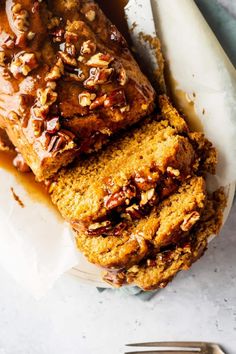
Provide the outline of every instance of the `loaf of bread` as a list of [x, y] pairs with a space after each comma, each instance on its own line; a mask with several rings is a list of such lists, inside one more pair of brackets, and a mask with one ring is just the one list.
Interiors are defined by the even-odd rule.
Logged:
[[0, 127], [4, 128], [11, 140], [39, 180], [44, 180], [55, 174], [59, 169], [72, 161], [74, 157], [100, 148], [114, 132], [131, 125], [150, 113], [154, 107], [154, 91], [147, 78], [143, 75], [128, 49], [126, 42], [115, 26], [111, 24], [95, 2], [91, 0], [54, 0], [48, 1], [22, 0], [0, 1]]
[[107, 268], [119, 268], [131, 266], [146, 257], [150, 250], [150, 245], [158, 250], [171, 244], [176, 244], [193, 226], [200, 218], [205, 205], [206, 195], [204, 176], [206, 172], [214, 170], [216, 162], [216, 151], [201, 133], [190, 133], [184, 120], [171, 104], [166, 96], [160, 96], [160, 104], [161, 114], [155, 118], [148, 118], [141, 125], [110, 143], [101, 153], [92, 155], [89, 159], [75, 161], [73, 165], [60, 171], [50, 183], [49, 190], [52, 200], [57, 206], [63, 217], [70, 223], [76, 232], [77, 245], [91, 262]]

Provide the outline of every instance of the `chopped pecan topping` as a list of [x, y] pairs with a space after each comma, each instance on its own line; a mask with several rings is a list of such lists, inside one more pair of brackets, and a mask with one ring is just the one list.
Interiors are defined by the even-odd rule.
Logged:
[[19, 152], [16, 157], [13, 160], [13, 164], [19, 172], [26, 173], [31, 171], [31, 170], [25, 161], [23, 157]]
[[104, 96], [100, 96], [95, 99], [91, 104], [90, 106], [90, 110], [93, 110], [98, 108], [102, 106], [103, 106], [104, 102], [106, 98], [106, 95], [102, 95]]
[[181, 229], [185, 232], [189, 231], [195, 223], [199, 220], [200, 216], [200, 214], [196, 211], [195, 211], [191, 213], [186, 216], [183, 222], [180, 226]]
[[130, 206], [125, 209], [125, 212], [130, 216], [132, 220], [137, 219], [143, 218], [144, 214], [141, 207], [139, 205], [135, 204], [134, 204]]
[[64, 0], [63, 3], [65, 4], [63, 4], [66, 10], [71, 10], [78, 7], [79, 3], [79, 1], [77, 0]]
[[7, 33], [3, 31], [0, 34], [0, 48], [5, 49], [13, 49], [15, 45], [14, 38], [14, 37]]
[[73, 140], [75, 139], [75, 135], [67, 130], [62, 129], [59, 131], [54, 135], [48, 134], [46, 131], [45, 136], [45, 146], [48, 152], [55, 153], [66, 147], [68, 148], [72, 148], [74, 147], [74, 143]]
[[84, 82], [84, 86], [90, 88], [90, 87], [94, 87], [96, 85], [100, 85], [106, 83], [108, 83], [113, 72], [113, 69], [111, 68], [91, 68], [90, 71], [90, 75], [88, 79]]
[[19, 77], [20, 79], [21, 75], [26, 76], [34, 69], [37, 68], [38, 64], [37, 60], [34, 53], [20, 52], [13, 60], [11, 64], [10, 63], [10, 68], [9, 68], [14, 77], [18, 79]]
[[59, 51], [58, 55], [59, 54], [61, 58], [64, 63], [70, 66], [76, 67], [77, 65], [77, 60], [67, 53], [60, 51]]
[[27, 39], [30, 41], [34, 39], [36, 34], [37, 33], [31, 32], [33, 31], [29, 31], [27, 35]]
[[127, 74], [125, 69], [123, 67], [116, 73], [118, 74], [117, 79], [117, 80], [121, 86], [125, 86], [128, 80]]
[[89, 66], [96, 67], [100, 68], [99, 67], [103, 68], [104, 67], [108, 67], [108, 66], [114, 59], [110, 54], [98, 53], [94, 55], [85, 63]]
[[5, 62], [4, 64], [6, 58], [5, 53], [2, 51], [0, 51], [0, 66], [5, 66]]
[[39, 101], [42, 106], [47, 105], [49, 106], [53, 104], [57, 99], [57, 94], [51, 87], [47, 87], [44, 89], [38, 89], [37, 92], [37, 97]]
[[70, 69], [66, 67], [65, 78], [66, 81], [72, 81], [83, 82], [85, 78], [85, 76], [83, 72], [80, 68], [73, 68], [73, 70], [72, 71], [70, 67]]
[[52, 68], [48, 74], [46, 75], [45, 80], [46, 81], [54, 81], [60, 78], [64, 73], [64, 66], [62, 61], [63, 60], [59, 58], [56, 63]]
[[42, 136], [41, 135], [43, 131], [44, 126], [44, 122], [42, 118], [40, 117], [37, 117], [33, 118], [31, 122], [32, 122], [32, 126], [34, 135], [36, 137]]
[[29, 27], [29, 21], [28, 19], [29, 15], [27, 10], [23, 9], [22, 5], [19, 3], [15, 3], [12, 7], [12, 13], [15, 27], [21, 32], [25, 32], [28, 31]]
[[172, 176], [177, 177], [181, 176], [180, 175], [180, 171], [177, 169], [175, 169], [170, 166], [168, 167], [167, 168], [167, 173]]
[[96, 16], [96, 12], [92, 9], [88, 10], [85, 14], [85, 17], [91, 22], [93, 22], [95, 20]]
[[110, 37], [111, 41], [115, 42], [120, 45], [125, 47], [126, 46], [126, 42], [124, 38], [118, 30], [116, 26], [115, 25], [111, 25], [110, 28]]
[[88, 40], [84, 42], [83, 43], [81, 47], [80, 52], [82, 56], [88, 54], [94, 54], [96, 51], [96, 45], [93, 41], [89, 40]]
[[59, 131], [60, 127], [60, 122], [59, 117], [54, 117], [52, 118], [48, 120], [47, 119], [46, 126], [46, 131], [50, 134], [54, 134]]
[[96, 96], [96, 94], [87, 92], [81, 92], [83, 93], [79, 94], [79, 104], [83, 107], [90, 106], [93, 100], [95, 100]]
[[67, 43], [65, 45], [65, 50], [68, 54], [69, 55], [72, 57], [75, 57], [76, 55], [76, 49], [75, 45]]
[[120, 107], [128, 105], [127, 104], [124, 90], [122, 89], [118, 89], [113, 91], [107, 96], [107, 97], [104, 103], [104, 107], [109, 108], [109, 107], [120, 106]]
[[136, 195], [136, 187], [132, 185], [129, 185], [124, 187], [123, 186], [122, 190], [114, 193], [105, 197], [104, 200], [104, 206], [109, 210], [113, 209], [125, 204], [128, 205], [129, 205], [131, 199], [135, 197]]
[[145, 192], [142, 192], [141, 194], [141, 198], [140, 205], [142, 205], [142, 206], [147, 204], [154, 198], [155, 194], [155, 189], [153, 188]]
[[49, 24], [48, 22], [47, 28], [50, 30], [56, 27], [59, 27], [60, 23], [60, 18], [55, 16], [53, 18], [52, 16], [49, 20]]
[[98, 236], [107, 233], [110, 229], [111, 231], [112, 226], [111, 221], [104, 221], [102, 222], [97, 222], [93, 224], [91, 224], [88, 228], [87, 233], [92, 236]]
[[51, 31], [50, 32], [51, 37], [52, 35], [53, 41], [53, 42], [57, 43], [58, 42], [62, 42], [64, 39], [65, 30], [60, 28], [56, 28]]

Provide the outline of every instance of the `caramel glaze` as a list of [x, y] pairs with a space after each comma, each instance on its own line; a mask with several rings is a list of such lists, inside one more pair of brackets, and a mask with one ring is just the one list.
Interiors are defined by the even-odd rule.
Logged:
[[[0, 127], [5, 128], [11, 140], [21, 153], [39, 181], [49, 178], [61, 167], [71, 162], [78, 153], [98, 150], [113, 133], [136, 122], [153, 111], [155, 93], [148, 80], [141, 72], [133, 58], [123, 37], [104, 15], [96, 4], [87, 0], [71, 1], [54, 0], [41, 2], [30, 0], [4, 0], [0, 7], [0, 50], [6, 56], [0, 64]], [[115, 23], [118, 17], [124, 18], [123, 6], [125, 2], [113, 2], [104, 0], [103, 8], [109, 15], [117, 13]], [[126, 34], [128, 30], [124, 19], [121, 26]], [[6, 46], [6, 36], [13, 43]], [[113, 3], [120, 5], [114, 9]], [[89, 49], [84, 45], [89, 42]], [[22, 15], [25, 21], [22, 25]]]
[[33, 173], [24, 173], [18, 172], [16, 168], [14, 167], [12, 162], [14, 157], [15, 157], [15, 153], [11, 152], [0, 152], [0, 170], [3, 169], [8, 172], [12, 174], [16, 179], [19, 184], [22, 185], [32, 200], [36, 201], [37, 203], [41, 203], [45, 204], [49, 207], [54, 209], [57, 214], [57, 211], [55, 207], [52, 203], [50, 198], [43, 183], [36, 182]]

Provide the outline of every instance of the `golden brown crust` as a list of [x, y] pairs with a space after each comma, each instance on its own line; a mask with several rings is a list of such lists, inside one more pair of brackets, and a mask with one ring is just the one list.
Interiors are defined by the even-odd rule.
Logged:
[[93, 1], [77, 0], [42, 2], [30, 0], [1, 1], [0, 10], [1, 19], [0, 30], [0, 93], [1, 98], [0, 117], [0, 126], [6, 129], [11, 140], [17, 147], [39, 180], [50, 177], [62, 166], [67, 165], [78, 153], [98, 150], [113, 133], [134, 123], [154, 109], [154, 92], [148, 80], [141, 72], [128, 49], [126, 41]]

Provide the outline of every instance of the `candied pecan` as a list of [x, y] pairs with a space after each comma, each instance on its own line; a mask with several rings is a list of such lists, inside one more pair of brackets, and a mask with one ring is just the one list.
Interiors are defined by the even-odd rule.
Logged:
[[111, 284], [113, 286], [119, 287], [126, 283], [126, 275], [125, 273], [121, 271], [119, 272], [114, 272], [110, 271], [106, 273], [105, 273], [103, 277], [103, 280], [109, 284]]
[[50, 34], [53, 38], [52, 37], [53, 41], [54, 42], [62, 42], [64, 38], [65, 32], [65, 30], [60, 28], [55, 28], [54, 30], [50, 31], [49, 35]]
[[30, 167], [27, 165], [23, 157], [19, 152], [13, 160], [13, 164], [19, 172], [26, 173], [31, 171]]
[[35, 32], [29, 31], [27, 34], [27, 38], [29, 41], [34, 39], [36, 34]]
[[111, 195], [104, 198], [104, 206], [109, 210], [113, 209], [124, 204], [127, 198], [126, 197], [123, 192], [124, 191], [120, 191], [112, 194]]
[[39, 5], [40, 1], [35, 1], [33, 4], [32, 8], [31, 9], [32, 13], [34, 14], [38, 12], [39, 10]]
[[67, 142], [67, 140], [64, 136], [60, 135], [52, 135], [52, 136], [48, 145], [47, 150], [49, 152], [57, 152], [61, 149], [64, 148]]
[[31, 119], [32, 126], [34, 135], [36, 136], [34, 137], [38, 137], [41, 136], [41, 135], [43, 131], [44, 122], [42, 118], [40, 116], [39, 118], [35, 117]]
[[115, 25], [111, 25], [110, 28], [110, 37], [111, 41], [116, 42], [118, 45], [126, 47], [126, 42], [124, 38], [118, 30], [116, 26]]
[[46, 131], [50, 134], [55, 134], [58, 130], [59, 132], [60, 126], [60, 121], [59, 117], [54, 117], [52, 118], [48, 120], [47, 119], [46, 126]]
[[155, 189], [153, 188], [149, 190], [141, 193], [141, 198], [140, 205], [142, 206], [147, 204], [151, 201], [152, 201], [155, 196]]
[[95, 223], [90, 225], [87, 230], [87, 233], [92, 236], [99, 236], [103, 234], [106, 234], [110, 229], [111, 231], [112, 225], [111, 221], [107, 221], [109, 220], [101, 222], [97, 222]]
[[84, 42], [83, 43], [81, 47], [80, 52], [82, 56], [88, 54], [94, 54], [96, 51], [96, 45], [92, 40], [88, 40]]
[[125, 86], [128, 80], [128, 77], [125, 69], [122, 67], [117, 73], [117, 80], [121, 86]]
[[143, 217], [144, 215], [144, 213], [142, 209], [139, 205], [135, 204], [134, 204], [130, 206], [125, 209], [125, 213], [126, 213], [130, 216], [132, 220], [135, 219], [139, 219]]
[[64, 65], [62, 59], [59, 58], [55, 64], [51, 69], [47, 75], [46, 74], [45, 81], [51, 81], [58, 80], [64, 73]]
[[0, 48], [5, 49], [13, 49], [15, 45], [14, 38], [13, 36], [9, 34], [4, 31], [3, 30], [0, 34]]
[[195, 223], [199, 220], [200, 216], [200, 214], [196, 211], [193, 212], [187, 215], [186, 216], [183, 222], [180, 226], [180, 227], [182, 230], [182, 231], [186, 232], [190, 230]]
[[115, 226], [113, 230], [113, 234], [114, 236], [118, 236], [126, 229], [127, 225], [127, 223], [126, 222], [122, 222], [120, 223]]
[[26, 76], [27, 76], [29, 72], [30, 72], [34, 69], [37, 68], [38, 64], [36, 57], [34, 53], [21, 52], [19, 53], [18, 53], [12, 61], [9, 68], [14, 77], [17, 78], [21, 77], [21, 75]]
[[131, 199], [136, 196], [136, 187], [132, 185], [127, 185], [129, 186], [124, 186], [121, 191], [118, 191], [104, 198], [104, 205], [108, 210], [113, 209], [120, 206], [124, 204], [129, 204]]
[[5, 61], [6, 57], [4, 52], [2, 51], [0, 51], [0, 66], [4, 66], [5, 65]]
[[177, 169], [175, 169], [170, 166], [168, 166], [167, 169], [167, 173], [171, 176], [175, 177], [179, 177], [180, 175], [180, 171]]
[[104, 103], [104, 107], [108, 108], [111, 107], [118, 106], [123, 107], [121, 106], [126, 106], [127, 102], [126, 101], [125, 93], [123, 89], [118, 89], [109, 93], [109, 94], [106, 99]]
[[67, 52], [70, 57], [75, 57], [76, 55], [76, 49], [75, 45], [67, 43], [65, 45], [65, 51]]
[[49, 86], [48, 85], [45, 89], [41, 88], [37, 90], [37, 97], [39, 101], [39, 102], [42, 106], [47, 105], [49, 106], [53, 104], [57, 99], [57, 93]]
[[72, 66], [76, 67], [77, 65], [77, 60], [67, 53], [60, 51], [57, 53], [59, 54], [61, 58], [64, 63], [70, 66]]
[[12, 9], [11, 7], [13, 18], [14, 26], [21, 32], [25, 32], [28, 30], [29, 26], [29, 21], [28, 19], [29, 15], [27, 10], [23, 9], [22, 5], [19, 3], [15, 3], [14, 5], [13, 3]]
[[91, 22], [93, 22], [95, 20], [96, 16], [96, 12], [92, 9], [88, 10], [85, 14], [85, 17]]
[[107, 67], [114, 59], [111, 55], [107, 53], [107, 54], [102, 53], [98, 53], [94, 55], [85, 63], [89, 66], [96, 67], [102, 67], [100, 68]]
[[79, 104], [83, 107], [90, 106], [93, 100], [95, 100], [96, 96], [96, 94], [88, 92], [83, 92], [79, 94]]
[[103, 105], [106, 98], [106, 95], [102, 95], [104, 96], [100, 96], [95, 99], [91, 104], [89, 108], [91, 109], [89, 110], [93, 110], [98, 108], [102, 106]]
[[50, 30], [56, 27], [59, 27], [60, 23], [60, 18], [55, 16], [50, 18], [48, 23], [47, 28]]

